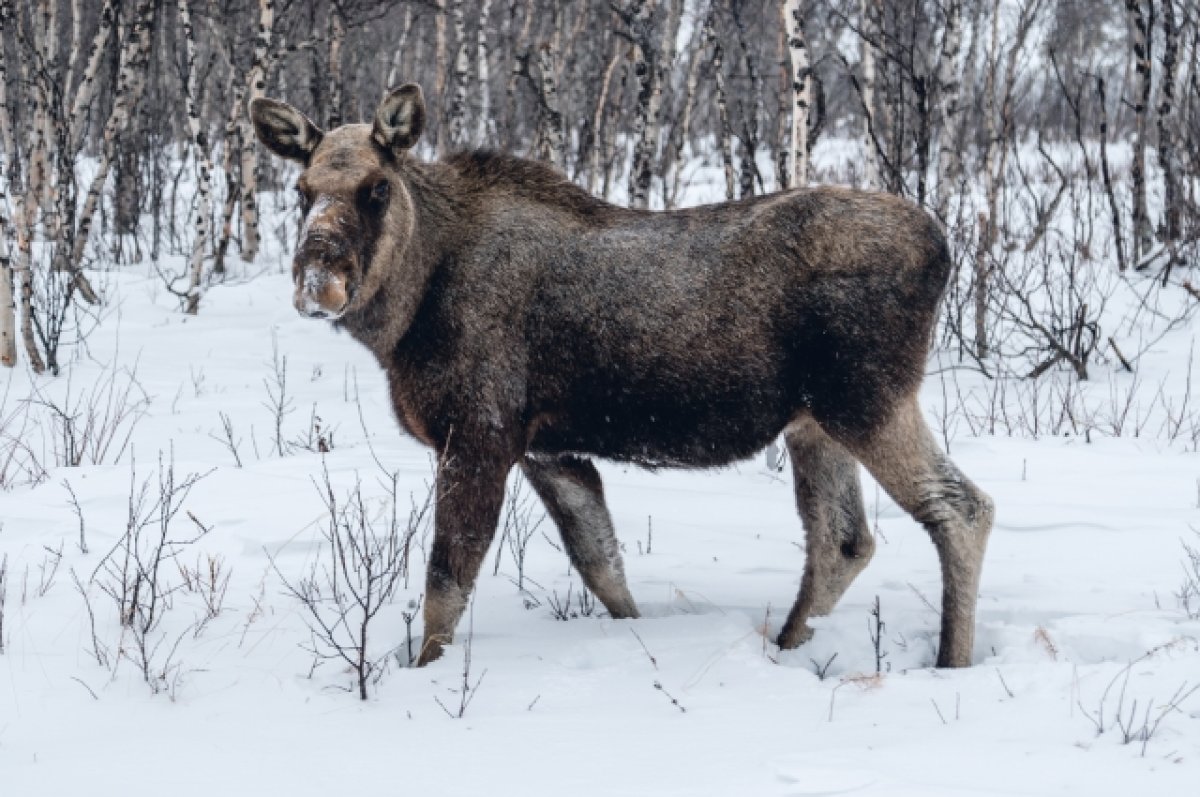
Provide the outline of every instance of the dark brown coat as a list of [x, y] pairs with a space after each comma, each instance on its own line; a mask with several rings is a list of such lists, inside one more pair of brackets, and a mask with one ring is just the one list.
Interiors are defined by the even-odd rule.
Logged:
[[797, 499], [808, 537], [808, 555], [799, 597], [780, 635], [780, 645], [792, 648], [808, 637], [807, 617], [828, 612], [873, 552], [854, 460], [866, 465], [894, 498], [929, 529], [943, 559], [945, 588], [940, 664], [962, 666], [970, 661], [978, 577], [992, 514], [991, 503], [937, 449], [915, 404], [937, 308], [951, 270], [945, 243], [934, 223], [920, 209], [893, 196], [831, 188], [802, 189], [744, 201], [662, 213], [622, 209], [592, 197], [546, 165], [492, 152], [463, 153], [437, 163], [420, 162], [408, 152], [420, 135], [425, 109], [418, 88], [406, 85], [385, 98], [372, 125], [347, 125], [326, 134], [285, 104], [259, 99], [250, 108], [260, 137], [272, 150], [306, 166], [298, 183], [307, 216], [295, 260], [296, 304], [301, 313], [331, 319], [369, 347], [387, 373], [396, 414], [407, 431], [440, 453], [435, 537], [429, 564], [422, 663], [434, 659], [452, 636], [496, 527], [508, 472], [519, 464], [558, 525], [571, 560], [613, 617], [636, 617], [593, 456], [655, 467], [708, 468], [746, 459], [784, 432], [794, 462]]

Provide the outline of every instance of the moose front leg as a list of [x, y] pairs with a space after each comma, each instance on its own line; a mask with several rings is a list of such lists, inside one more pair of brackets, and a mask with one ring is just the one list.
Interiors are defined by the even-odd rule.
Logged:
[[416, 666], [423, 666], [441, 656], [444, 646], [452, 642], [454, 631], [465, 609], [485, 555], [495, 534], [504, 495], [504, 485], [511, 464], [497, 460], [464, 459], [460, 456], [444, 456], [437, 477], [434, 538], [428, 566], [424, 607], [424, 639]]

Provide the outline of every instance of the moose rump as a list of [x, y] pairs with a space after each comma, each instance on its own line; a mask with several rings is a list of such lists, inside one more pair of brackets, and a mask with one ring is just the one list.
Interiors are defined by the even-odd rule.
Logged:
[[964, 666], [970, 662], [979, 574], [992, 516], [991, 502], [939, 451], [915, 401], [937, 310], [950, 270], [945, 243], [936, 226], [921, 210], [893, 196], [830, 188], [801, 189], [744, 201], [669, 212], [630, 211], [595, 199], [543, 164], [488, 152], [463, 153], [429, 164], [410, 155], [425, 118], [420, 89], [405, 85], [385, 98], [372, 125], [349, 125], [325, 133], [289, 105], [258, 99], [250, 107], [259, 136], [270, 149], [305, 165], [299, 183], [308, 214], [294, 264], [297, 309], [308, 315], [330, 318], [371, 349], [386, 372], [397, 417], [405, 428], [439, 453], [435, 531], [427, 575], [422, 663], [435, 659], [453, 634], [495, 531], [509, 471], [520, 466], [559, 528], [572, 564], [613, 617], [637, 617], [594, 457], [657, 467], [710, 468], [750, 457], [783, 432], [793, 468], [796, 500], [808, 541], [799, 596], [778, 637], [781, 647], [795, 647], [809, 637], [808, 617], [828, 613], [874, 552], [857, 474], [860, 461], [900, 505], [929, 530], [941, 559], [944, 582], [940, 666]]

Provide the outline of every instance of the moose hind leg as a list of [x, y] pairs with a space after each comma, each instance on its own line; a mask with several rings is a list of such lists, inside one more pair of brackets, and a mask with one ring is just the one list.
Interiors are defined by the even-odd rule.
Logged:
[[970, 665], [974, 640], [975, 614], [983, 557], [995, 514], [992, 500], [968, 479], [939, 448], [925, 423], [914, 395], [904, 400], [884, 425], [850, 443], [855, 454], [897, 503], [926, 528], [932, 539], [940, 560], [943, 582], [940, 646], [937, 661], [938, 667], [964, 667]]
[[559, 530], [571, 563], [580, 574], [586, 586], [615, 618], [636, 618], [639, 613], [627, 586], [620, 549], [604, 498], [602, 484], [598, 471], [590, 461], [573, 457], [549, 458], [526, 456], [520, 465], [524, 475], [543, 502]]
[[875, 543], [867, 524], [856, 461], [842, 445], [832, 439], [810, 418], [806, 417], [790, 425], [785, 435], [793, 470], [796, 500], [806, 533], [806, 557], [799, 595], [777, 640], [781, 648], [794, 648], [812, 636], [807, 623], [809, 617], [829, 614], [855, 577], [866, 567], [874, 551]]

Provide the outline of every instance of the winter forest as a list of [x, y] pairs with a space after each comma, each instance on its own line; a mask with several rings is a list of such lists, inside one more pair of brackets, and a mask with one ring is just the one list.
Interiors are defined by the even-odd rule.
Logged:
[[[1200, 310], [1200, 0], [0, 0], [0, 742], [0, 771], [13, 794], [184, 792], [321, 794], [348, 787], [464, 794], [911, 795], [1192, 794], [1200, 775], [1200, 399], [1193, 360]], [[371, 120], [390, 87], [419, 83], [428, 113], [414, 156], [427, 162], [477, 147], [546, 162], [596, 198], [656, 212], [828, 185], [894, 194], [922, 208], [944, 230], [954, 268], [930, 344], [920, 405], [938, 443], [997, 504], [979, 594], [972, 668], [936, 670], [942, 571], [929, 537], [864, 471], [861, 480], [876, 556], [809, 640], [793, 651], [774, 645], [805, 566], [805, 545], [784, 446], [719, 471], [658, 471], [598, 462], [640, 620], [612, 619], [573, 571], [547, 508], [516, 470], [509, 479], [499, 525], [454, 644], [431, 666], [415, 669], [434, 516], [436, 455], [397, 427], [386, 377], [362, 345], [293, 309], [291, 263], [302, 221], [296, 167], [261, 146], [246, 107], [258, 97], [287, 101], [325, 130]]]

